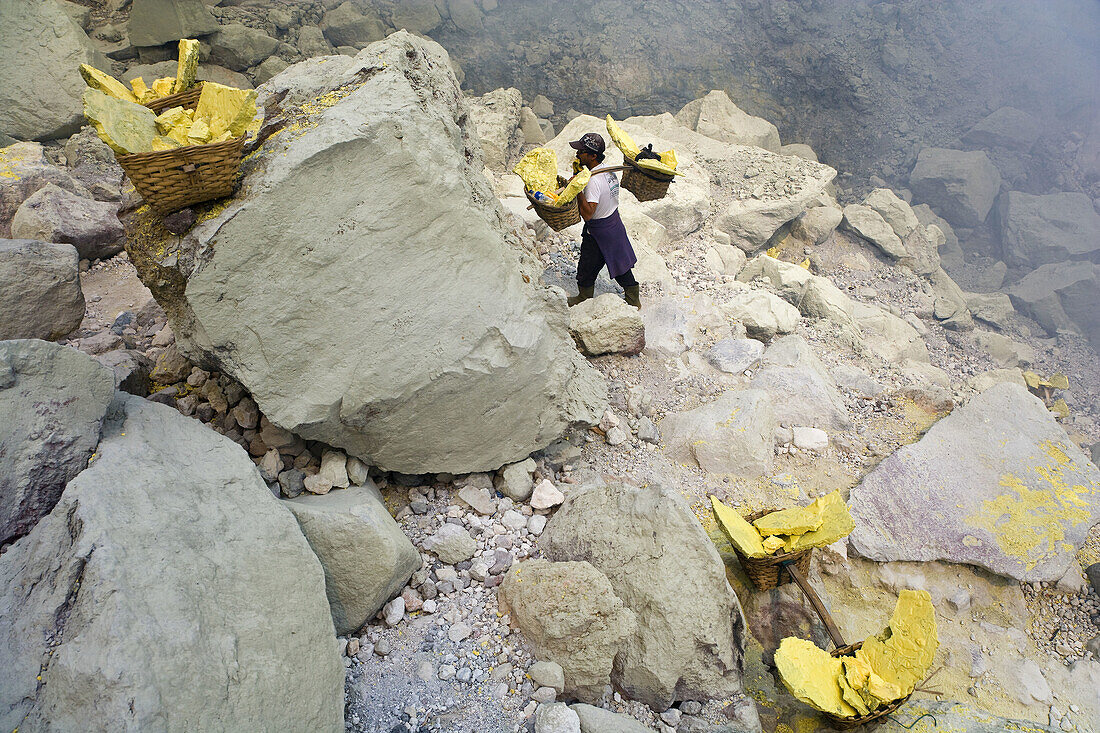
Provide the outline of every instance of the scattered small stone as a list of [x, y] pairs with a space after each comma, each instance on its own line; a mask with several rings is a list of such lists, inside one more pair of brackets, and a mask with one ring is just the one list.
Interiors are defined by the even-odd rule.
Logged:
[[[564, 494], [559, 490], [548, 480], [543, 479], [533, 490], [530, 503], [532, 508], [538, 510], [545, 510], [561, 504], [565, 498]], [[523, 524], [526, 525], [526, 519]]]

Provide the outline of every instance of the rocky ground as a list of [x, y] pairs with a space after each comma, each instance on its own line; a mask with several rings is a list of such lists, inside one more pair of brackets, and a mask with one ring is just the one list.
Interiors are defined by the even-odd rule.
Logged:
[[[0, 157], [0, 207], [12, 235], [50, 239], [66, 277], [53, 278], [81, 325], [59, 340], [111, 369], [118, 389], [176, 409], [177, 414], [132, 398], [101, 416], [106, 431], [96, 475], [145, 477], [143, 456], [190, 480], [211, 505], [199, 526], [240, 528], [237, 493], [223, 507], [212, 487], [233, 484], [264, 496], [264, 487], [297, 517], [301, 532], [279, 510], [279, 537], [303, 587], [320, 588], [322, 565], [344, 674], [344, 726], [349, 731], [592, 731], [609, 729], [723, 733], [820, 730], [825, 724], [779, 684], [770, 658], [781, 638], [794, 634], [826, 644], [823, 627], [793, 585], [756, 593], [709, 514], [711, 494], [743, 511], [792, 506], [838, 489], [861, 519], [874, 503], [863, 492], [876, 485], [918, 516], [926, 504], [891, 479], [916, 450], [931, 450], [936, 466], [955, 460], [940, 435], [974, 449], [974, 463], [946, 479], [960, 499], [1001, 507], [1010, 476], [975, 479], [990, 462], [997, 471], [1017, 458], [1003, 449], [1019, 432], [1021, 461], [1056, 490], [1034, 507], [1042, 536], [1021, 556], [996, 528], [1019, 521], [1021, 508], [1008, 504], [987, 530], [990, 552], [967, 555], [962, 542], [937, 556], [921, 557], [905, 517], [882, 520], [896, 539], [884, 549], [866, 537], [880, 527], [863, 520], [852, 539], [817, 550], [810, 578], [848, 640], [879, 632], [903, 588], [927, 589], [935, 603], [941, 644], [932, 677], [882, 730], [929, 730], [924, 711], [960, 731], [1035, 724], [1036, 729], [1091, 731], [1100, 719], [1100, 597], [1082, 571], [1100, 561], [1100, 529], [1095, 525], [1096, 446], [1100, 441], [1100, 370], [1074, 290], [997, 297], [1007, 267], [985, 255], [963, 254], [948, 222], [909, 207], [910, 192], [837, 190], [831, 169], [807, 159], [813, 151], [784, 155], [737, 142], [765, 121], [746, 121], [727, 99], [708, 97], [717, 131], [665, 115], [623, 123], [641, 141], [678, 149], [684, 174], [665, 199], [641, 205], [624, 191], [622, 213], [640, 256], [641, 314], [616, 302], [617, 286], [602, 278], [596, 292], [612, 294], [565, 315], [560, 293], [537, 293], [531, 279], [572, 291], [580, 227], [553, 233], [534, 216], [507, 165], [536, 142], [557, 149], [600, 120], [576, 116], [549, 142], [544, 118], [507, 91], [461, 103], [456, 81], [423, 43], [401, 33], [375, 57], [307, 64], [280, 80], [299, 124], [248, 160], [245, 176], [271, 175], [226, 206], [197, 207], [197, 225], [182, 238], [162, 232], [87, 132], [62, 143], [11, 145]], [[495, 300], [476, 289], [453, 298], [469, 310], [462, 320], [495, 328], [496, 309], [515, 305], [559, 372], [524, 371], [547, 386], [608, 383], [608, 398], [586, 428], [571, 428], [549, 446], [498, 470], [408, 473], [366, 464], [324, 441], [343, 442], [360, 412], [323, 435], [315, 408], [357, 400], [393, 406], [406, 385], [428, 406], [413, 413], [448, 416], [418, 426], [424, 460], [455, 460], [446, 429], [460, 404], [409, 379], [422, 362], [383, 349], [416, 337], [417, 323], [440, 317], [435, 310], [396, 320], [367, 363], [351, 363], [363, 345], [345, 338], [348, 356], [319, 365], [294, 352], [295, 321], [275, 321], [244, 294], [278, 276], [311, 309], [309, 338], [332, 343], [380, 309], [348, 297], [343, 278], [306, 280], [330, 269], [282, 258], [278, 237], [314, 242], [301, 259], [314, 264], [333, 253], [322, 246], [375, 219], [340, 219], [332, 237], [310, 238], [333, 222], [312, 210], [291, 218], [302, 230], [270, 229], [259, 247], [254, 232], [302, 197], [281, 192], [274, 178], [317, 156], [370, 131], [370, 121], [348, 123], [369, 100], [367, 79], [399, 78], [380, 93], [419, 99], [423, 117], [410, 116], [397, 139], [423, 137], [453, 196], [436, 208], [478, 235], [444, 243], [407, 209], [408, 234], [384, 243], [426, 242], [459, 260], [487, 241], [494, 246], [457, 270], [500, 261], [500, 271], [479, 271], [474, 283], [499, 282]], [[536, 648], [555, 616], [523, 628], [533, 610], [501, 605], [499, 587], [529, 560], [577, 561], [546, 541], [570, 505], [608, 486], [662, 487], [676, 498], [668, 512], [630, 515], [657, 534], [682, 503], [710, 536], [700, 544], [696, 522], [674, 538], [702, 554], [682, 570], [723, 572], [738, 600], [704, 587], [635, 609], [642, 631], [676, 648], [658, 628], [687, 626], [710, 613], [737, 627], [743, 608], [744, 673], [723, 671], [715, 685], [734, 685], [713, 696], [676, 693], [652, 708], [639, 699], [665, 695], [660, 684], [639, 685], [635, 700], [600, 684], [604, 694], [574, 694], [570, 655], [551, 661]], [[1067, 416], [1054, 419], [1025, 392], [1023, 370], [1068, 375]], [[116, 498], [96, 494], [90, 470], [61, 504], [98, 533]], [[495, 358], [516, 369], [518, 347], [475, 352], [449, 371], [484, 389]], [[977, 175], [961, 195], [937, 203], [965, 219], [983, 196], [987, 215], [998, 187]], [[318, 592], [297, 594], [305, 633], [330, 638]], [[325, 16], [313, 5], [304, 14], [270, 17], [270, 34], [299, 33]], [[307, 395], [339, 366], [367, 395]], [[956, 426], [993, 393], [1012, 408], [980, 416], [985, 427], [962, 435]], [[226, 459], [199, 470], [165, 436], [178, 436]], [[318, 645], [309, 661], [313, 684], [333, 677], [337, 663]], [[618, 341], [595, 352], [582, 334], [598, 315]], [[5, 329], [52, 328], [52, 314], [21, 311]], [[629, 581], [612, 562], [592, 572], [629, 600]], [[219, 21], [265, 24], [248, 5], [216, 9]], [[392, 391], [381, 396], [358, 374], [392, 360], [403, 366], [377, 375]], [[422, 284], [423, 274], [370, 267], [350, 272]], [[261, 58], [232, 60], [226, 42], [221, 57], [260, 82]], [[361, 212], [358, 191], [332, 192], [333, 209]], [[42, 543], [5, 540], [0, 553], [23, 559]], [[35, 537], [67, 535], [63, 518], [48, 513]], [[502, 408], [486, 403], [482, 434], [505, 424]], [[371, 190], [398, 203], [414, 199], [382, 179]], [[411, 460], [395, 439], [377, 452], [389, 463]], [[58, 586], [67, 604], [78, 596], [83, 570]], [[620, 716], [598, 724], [599, 710], [555, 704], [581, 699]], [[567, 586], [560, 601], [588, 602], [594, 590]], [[516, 398], [504, 407], [521, 416], [542, 406]], [[97, 12], [90, 23], [104, 30], [125, 17]], [[15, 239], [2, 254], [10, 258], [38, 251]], [[30, 626], [4, 632], [22, 644], [40, 631]], [[19, 699], [49, 700], [25, 678]], [[330, 260], [350, 269], [362, 263], [341, 250]], [[311, 53], [275, 45], [285, 63]], [[27, 274], [15, 265], [3, 271], [6, 287]], [[270, 559], [244, 552], [244, 573]], [[707, 417], [727, 400], [733, 406], [724, 422]], [[128, 252], [121, 252], [120, 215], [129, 225]], [[109, 480], [141, 494], [148, 482]], [[303, 436], [275, 425], [293, 415]], [[71, 568], [92, 561], [95, 541]], [[658, 671], [677, 675], [675, 654]], [[589, 358], [572, 352], [566, 327]], [[82, 217], [49, 214], [76, 205]], [[339, 28], [320, 39], [334, 49]], [[546, 414], [565, 421], [556, 402]], [[587, 389], [585, 410], [600, 401]]]

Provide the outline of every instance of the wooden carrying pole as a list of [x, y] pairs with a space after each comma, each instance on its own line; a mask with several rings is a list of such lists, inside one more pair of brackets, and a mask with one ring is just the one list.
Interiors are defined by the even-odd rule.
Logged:
[[796, 567], [792, 561], [791, 563], [783, 563], [783, 568], [787, 571], [809, 600], [812, 606], [824, 624], [828, 633], [834, 644], [838, 648], [844, 647], [845, 643], [839, 629], [820, 598], [811, 586], [807, 578]]

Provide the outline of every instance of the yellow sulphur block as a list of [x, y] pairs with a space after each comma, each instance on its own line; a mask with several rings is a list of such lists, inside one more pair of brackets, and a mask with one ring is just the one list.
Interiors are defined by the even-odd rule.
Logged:
[[711, 496], [713, 514], [719, 526], [727, 536], [733, 545], [744, 555], [748, 557], [764, 557], [768, 554], [764, 547], [759, 532], [736, 511], [723, 503], [714, 496]]

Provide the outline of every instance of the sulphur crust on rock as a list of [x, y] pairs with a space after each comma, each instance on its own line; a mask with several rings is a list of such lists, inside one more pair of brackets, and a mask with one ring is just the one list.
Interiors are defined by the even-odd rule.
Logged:
[[818, 710], [843, 717], [855, 717], [858, 710], [845, 700], [840, 680], [843, 676], [843, 665], [841, 660], [832, 656], [809, 641], [793, 637], [783, 639], [774, 656], [775, 663], [781, 680], [794, 697]]
[[137, 103], [138, 99], [130, 89], [113, 77], [87, 64], [81, 64], [79, 70], [81, 75], [89, 87], [102, 92], [117, 99]]
[[768, 553], [763, 545], [759, 532], [736, 511], [723, 503], [716, 497], [712, 495], [711, 500], [713, 513], [718, 524], [734, 546], [744, 555], [750, 557], [765, 557]]
[[178, 46], [177, 74], [172, 89], [172, 93], [183, 92], [195, 83], [199, 59], [199, 41], [191, 39], [180, 39]]
[[123, 155], [150, 151], [157, 132], [154, 113], [149, 109], [135, 103], [117, 99], [97, 90], [88, 88], [83, 95], [84, 114], [95, 129], [100, 138], [118, 154]]
[[866, 640], [854, 656], [864, 661], [886, 682], [899, 687], [902, 696], [910, 694], [926, 676], [939, 645], [935, 619], [935, 612], [928, 591], [902, 590], [888, 627], [879, 634]]

